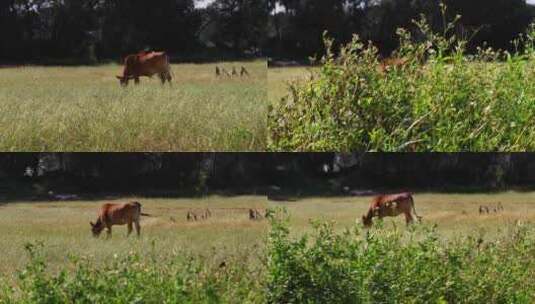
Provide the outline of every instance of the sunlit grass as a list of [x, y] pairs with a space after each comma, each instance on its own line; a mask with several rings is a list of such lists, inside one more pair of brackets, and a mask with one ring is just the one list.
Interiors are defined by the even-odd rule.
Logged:
[[282, 98], [288, 94], [288, 87], [293, 81], [306, 80], [306, 78], [310, 76], [310, 71], [317, 71], [317, 68], [311, 67], [287, 67], [283, 68], [272, 68], [268, 69], [268, 96], [270, 105], [274, 105]]
[[[117, 201], [135, 199], [142, 203], [143, 212], [149, 213], [151, 217], [143, 217], [141, 223], [141, 238], [126, 237], [126, 226], [114, 226], [111, 240], [96, 239], [91, 236], [89, 221], [95, 220], [100, 201], [46, 202], [14, 202], [0, 206], [0, 245], [2, 252], [0, 263], [0, 281], [16, 287], [13, 296], [21, 297], [21, 270], [25, 270], [25, 290], [39, 294], [41, 288], [54, 289], [55, 297], [73, 298], [75, 291], [87, 296], [103, 294], [120, 302], [130, 301], [137, 296], [141, 299], [168, 299], [174, 295], [185, 301], [206, 302], [213, 296], [225, 303], [258, 303], [270, 296], [280, 296], [280, 285], [274, 286], [267, 283], [282, 284], [280, 275], [289, 270], [277, 261], [273, 246], [282, 246], [286, 240], [268, 239], [270, 228], [267, 220], [251, 221], [248, 217], [248, 208], [285, 208], [290, 218], [288, 227], [291, 239], [317, 235], [311, 222], [333, 222], [333, 233], [357, 229], [356, 237], [364, 239], [367, 235], [359, 221], [368, 208], [371, 197], [336, 197], [304, 198], [291, 202], [268, 202], [264, 196], [246, 196], [228, 197], [212, 196], [197, 199], [185, 198], [170, 199], [138, 198], [125, 198]], [[488, 246], [502, 246], [484, 253], [490, 258], [497, 258], [506, 253], [503, 241], [509, 239], [520, 226], [535, 222], [535, 192], [504, 192], [500, 193], [451, 194], [419, 193], [414, 194], [416, 210], [423, 218], [423, 224], [415, 226], [420, 230], [436, 226], [438, 241], [433, 243], [433, 258], [444, 249], [477, 254], [474, 248], [462, 247], [479, 238]], [[403, 216], [375, 223], [383, 227], [379, 231], [371, 230], [376, 236], [377, 246], [389, 245], [395, 231], [404, 235], [401, 244], [405, 253], [417, 254], [416, 244], [409, 242]], [[340, 262], [355, 266], [354, 261], [347, 257], [326, 264], [322, 270], [313, 267], [313, 256], [297, 255], [293, 251], [283, 254], [289, 258], [300, 258], [306, 271], [334, 271], [328, 268]], [[206, 221], [190, 222], [186, 221], [186, 212], [193, 208], [212, 210], [212, 217]], [[525, 252], [519, 243], [511, 253], [511, 265], [517, 265]], [[348, 253], [356, 248], [334, 247], [317, 254]], [[491, 264], [479, 259], [474, 269], [495, 273]], [[121, 284], [130, 290], [94, 289], [100, 284]], [[326, 273], [324, 279], [335, 287], [348, 283], [345, 277], [332, 281]], [[312, 254], [321, 243], [316, 243], [312, 237], [306, 244], [311, 247], [302, 253]], [[404, 271], [403, 275], [415, 281], [428, 277]], [[428, 242], [429, 234], [416, 232], [413, 239]], [[491, 206], [490, 214], [479, 215], [479, 205]], [[456, 241], [471, 237], [470, 242], [456, 248]], [[36, 256], [32, 262], [26, 244], [31, 244]], [[400, 254], [391, 243], [387, 249], [393, 256]], [[500, 202], [505, 210], [496, 213], [492, 209]], [[385, 280], [396, 274], [384, 272]], [[67, 273], [67, 279], [61, 279], [61, 270]], [[507, 278], [513, 281], [521, 278], [515, 275]], [[404, 254], [404, 263], [412, 263]], [[347, 288], [361, 288], [349, 284]], [[355, 242], [359, 239], [352, 238], [347, 241]], [[466, 288], [483, 288], [475, 285]], [[91, 287], [83, 288], [82, 282]], [[477, 299], [488, 296], [479, 294]], [[41, 269], [41, 261], [47, 266]], [[371, 269], [362, 266], [365, 272]], [[147, 288], [137, 289], [144, 284]], [[315, 296], [307, 293], [306, 298]], [[92, 300], [100, 303], [104, 300]]]
[[[246, 151], [265, 150], [266, 135], [267, 91], [266, 86], [267, 66], [265, 61], [251, 62], [228, 62], [212, 64], [187, 64], [173, 65], [172, 69], [175, 76], [172, 86], [162, 86], [156, 76], [151, 79], [142, 77], [140, 86], [131, 85], [125, 89], [121, 88], [115, 76], [121, 73], [121, 65], [108, 65], [96, 67], [29, 67], [0, 69], [0, 150], [7, 151]], [[252, 77], [215, 78], [215, 68], [216, 64], [230, 70], [232, 66], [245, 66]]]

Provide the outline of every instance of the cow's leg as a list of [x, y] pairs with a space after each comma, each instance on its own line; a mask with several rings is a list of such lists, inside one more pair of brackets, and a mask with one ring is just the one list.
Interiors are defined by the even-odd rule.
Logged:
[[141, 82], [140, 81], [139, 77], [135, 77], [134, 80], [136, 85], [137, 85]]
[[127, 237], [131, 234], [132, 230], [132, 222], [129, 222], [127, 226]]
[[140, 235], [140, 228], [139, 219], [134, 222], [136, 231], [138, 238]]
[[406, 224], [408, 225], [413, 221], [412, 214], [411, 216], [410, 212], [405, 212], [405, 214]]
[[172, 82], [172, 77], [170, 72], [169, 71], [166, 73], [166, 77], [169, 84], [171, 85], [172, 84], [171, 80]]
[[163, 72], [159, 74], [159, 77], [162, 83], [162, 85], [164, 85], [166, 80], [166, 77], [165, 72], [164, 74]]
[[112, 229], [111, 226], [107, 226], [107, 234], [106, 239], [109, 239], [110, 238], [112, 233]]

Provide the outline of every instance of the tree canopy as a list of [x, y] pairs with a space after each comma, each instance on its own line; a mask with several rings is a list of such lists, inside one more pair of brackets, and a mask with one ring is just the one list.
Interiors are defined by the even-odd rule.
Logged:
[[200, 7], [195, 4], [200, 0], [161, 0], [156, 2], [141, 0], [3, 0], [0, 4], [0, 34], [3, 38], [0, 48], [0, 61], [10, 62], [45, 61], [51, 59], [72, 60], [76, 62], [94, 62], [105, 59], [117, 59], [126, 54], [144, 49], [167, 50], [177, 60], [223, 59], [227, 57], [237, 58], [259, 56], [259, 50], [267, 20], [268, 12], [265, 0], [214, 0], [206, 7]]
[[414, 30], [413, 20], [423, 14], [434, 30], [440, 31], [444, 27], [441, 11], [441, 4], [447, 5], [446, 19], [452, 21], [456, 15], [463, 15], [458, 25], [457, 34], [471, 37], [472, 33], [477, 32], [471, 41], [469, 49], [484, 43], [495, 48], [508, 49], [513, 48], [510, 41], [526, 30], [534, 15], [534, 9], [523, 0], [477, 0], [471, 1], [456, 0], [269, 0], [270, 20], [267, 32], [268, 38], [268, 54], [273, 57], [282, 58], [303, 58], [323, 53], [322, 33], [326, 30], [337, 43], [347, 42], [353, 34], [357, 34], [365, 41], [372, 41], [385, 56], [399, 45], [395, 30], [401, 27]]

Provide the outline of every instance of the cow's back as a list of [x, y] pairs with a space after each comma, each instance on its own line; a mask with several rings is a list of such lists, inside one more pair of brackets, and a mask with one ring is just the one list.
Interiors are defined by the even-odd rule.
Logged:
[[408, 192], [407, 192], [402, 193], [389, 195], [380, 195], [375, 197], [372, 202], [372, 206], [375, 208], [380, 207], [386, 204], [387, 203], [398, 201], [404, 201], [409, 200], [412, 196], [412, 194]]
[[123, 77], [133, 77], [146, 76], [150, 77], [155, 74], [167, 73], [169, 70], [169, 60], [167, 54], [164, 52], [140, 52], [136, 54], [129, 55], [125, 58], [124, 67]]
[[118, 204], [107, 203], [101, 206], [100, 218], [103, 222], [107, 222], [110, 224], [125, 224], [129, 222], [135, 221], [139, 219], [140, 213], [140, 209], [141, 205], [136, 202], [130, 202], [132, 203]]

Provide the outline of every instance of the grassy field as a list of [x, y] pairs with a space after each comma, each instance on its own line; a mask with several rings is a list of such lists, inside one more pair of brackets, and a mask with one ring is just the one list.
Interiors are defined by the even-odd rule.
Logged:
[[[188, 64], [172, 65], [174, 76], [172, 87], [162, 87], [157, 77], [150, 78], [142, 77], [140, 86], [131, 85], [125, 89], [121, 88], [115, 76], [121, 73], [122, 67], [118, 65], [107, 65], [95, 67], [24, 67], [0, 69], [0, 150], [5, 151], [252, 151], [265, 150], [266, 135], [267, 92], [266, 88], [267, 66], [265, 61], [249, 62], [228, 62], [213, 64]], [[215, 79], [215, 65], [229, 69], [233, 66], [245, 66], [251, 74], [250, 78]]]
[[[138, 241], [132, 234], [130, 239], [126, 239], [126, 226], [115, 226], [112, 233], [112, 241], [106, 242], [104, 233], [99, 240], [91, 236], [89, 221], [95, 221], [98, 208], [101, 202], [76, 201], [70, 202], [18, 203], [0, 206], [0, 229], [2, 236], [0, 244], [4, 249], [0, 269], [1, 273], [12, 273], [28, 262], [24, 257], [24, 244], [28, 242], [44, 241], [49, 264], [54, 268], [63, 265], [68, 254], [94, 257], [98, 262], [112, 258], [114, 254], [125, 254], [132, 250], [144, 254], [150, 249], [153, 241], [162, 259], [177, 251], [198, 254], [211, 255], [215, 247], [217, 254], [210, 257], [215, 263], [232, 254], [254, 253], [251, 249], [260, 244], [267, 227], [265, 222], [254, 222], [249, 220], [247, 210], [242, 208], [266, 208], [266, 197], [245, 196], [232, 198], [213, 197], [204, 199], [138, 199], [142, 204], [143, 211], [153, 216], [143, 217], [141, 223], [141, 237]], [[207, 221], [189, 222], [185, 219], [189, 208], [211, 208], [212, 217]]]
[[[38, 251], [47, 268], [39, 271], [51, 274], [61, 270], [74, 271], [71, 255], [88, 262], [90, 270], [79, 270], [76, 278], [85, 277], [88, 285], [101, 283], [103, 273], [109, 273], [113, 280], [125, 280], [133, 284], [147, 284], [158, 290], [160, 282], [181, 276], [181, 281], [194, 280], [182, 287], [187, 298], [194, 302], [210, 302], [210, 291], [219, 294], [219, 301], [234, 303], [258, 303], [274, 297], [270, 290], [276, 277], [285, 270], [279, 265], [273, 269], [276, 258], [273, 247], [281, 244], [268, 237], [269, 227], [268, 220], [252, 221], [248, 219], [247, 208], [266, 208], [286, 207], [290, 216], [289, 229], [292, 240], [312, 232], [311, 220], [334, 221], [334, 234], [355, 226], [355, 222], [367, 209], [370, 197], [305, 198], [294, 202], [269, 202], [261, 196], [221, 197], [214, 196], [201, 199], [155, 199], [137, 198], [143, 205], [143, 210], [153, 216], [141, 218], [142, 235], [139, 240], [132, 236], [126, 239], [126, 228], [115, 226], [111, 240], [95, 239], [90, 234], [89, 220], [94, 220], [99, 201], [10, 203], [0, 206], [0, 245], [3, 249], [0, 264], [0, 279], [12, 285], [20, 285], [20, 270], [25, 269], [30, 261], [24, 244], [44, 244]], [[440, 241], [454, 240], [468, 236], [480, 237], [490, 243], [508, 235], [520, 224], [535, 221], [535, 193], [504, 192], [493, 194], [415, 194], [416, 211], [424, 218], [424, 224], [418, 227], [430, 227], [436, 224]], [[187, 222], [185, 216], [189, 208], [211, 208], [213, 217], [205, 221]], [[43, 283], [43, 278], [31, 277], [30, 291], [40, 286], [54, 286], [60, 290], [74, 287], [56, 279]], [[402, 216], [384, 221], [385, 231], [391, 231], [394, 226], [402, 231], [406, 229]], [[479, 215], [479, 205], [495, 206], [500, 201], [505, 208], [502, 212]], [[175, 264], [175, 260], [199, 261], [201, 270], [192, 270], [190, 264]], [[41, 266], [27, 267], [24, 273], [33, 273]], [[162, 295], [163, 289], [176, 287], [161, 285], [162, 290], [153, 292]], [[125, 294], [122, 298], [115, 294], [119, 303], [129, 298]], [[222, 274], [220, 268], [224, 261], [228, 270]], [[120, 267], [133, 267], [135, 271], [129, 272]], [[148, 272], [146, 278], [137, 271]], [[365, 230], [360, 230], [359, 234], [364, 238]], [[83, 293], [91, 293], [90, 288]], [[296, 251], [285, 252], [290, 255]], [[27, 278], [24, 286], [28, 286]]]
[[307, 76], [309, 75], [311, 70], [316, 70], [316, 68], [302, 67], [288, 67], [284, 68], [268, 68], [268, 94], [269, 104], [273, 105], [280, 101], [281, 98], [288, 94], [289, 83], [293, 81], [306, 80]]
[[[438, 224], [437, 228], [441, 235], [448, 238], [470, 234], [478, 235], [482, 233], [494, 238], [506, 228], [514, 224], [516, 220], [527, 221], [535, 221], [535, 193], [504, 192], [495, 194], [428, 194], [424, 193], [415, 195], [416, 212], [423, 217], [424, 224], [429, 225]], [[360, 216], [366, 213], [370, 202], [370, 197], [334, 197], [332, 198], [312, 198], [276, 205], [283, 205], [287, 207], [290, 213], [290, 220], [292, 232], [299, 234], [309, 231], [310, 227], [309, 219], [318, 219], [324, 221], [335, 221], [335, 229], [340, 231], [355, 224], [356, 220], [360, 221]], [[504, 207], [504, 212], [479, 215], [479, 205], [485, 205], [491, 207], [496, 206], [500, 201]], [[386, 227], [390, 228], [394, 225], [402, 228], [406, 225], [403, 215], [396, 218], [388, 218], [384, 220]]]

